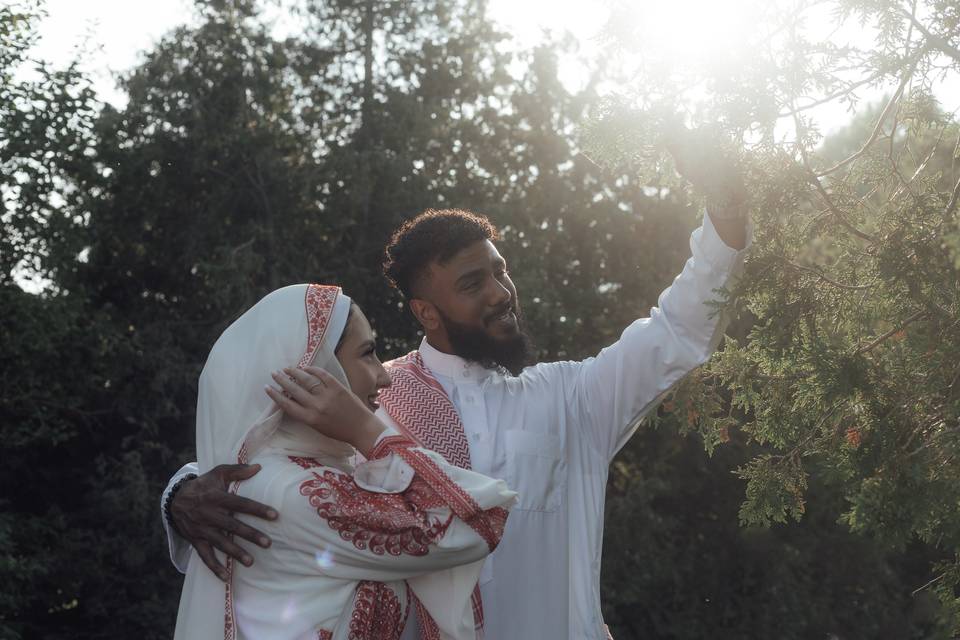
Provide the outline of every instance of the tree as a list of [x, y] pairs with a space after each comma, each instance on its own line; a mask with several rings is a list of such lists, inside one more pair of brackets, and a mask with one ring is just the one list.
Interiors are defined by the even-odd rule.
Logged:
[[[689, 124], [717, 123], [746, 149], [754, 205], [755, 247], [731, 304], [751, 325], [746, 337], [730, 342], [685, 397], [701, 398], [692, 423], [712, 444], [730, 438], [763, 446], [738, 472], [748, 483], [739, 519], [746, 525], [766, 525], [803, 516], [812, 471], [845, 498], [836, 513], [851, 530], [900, 550], [917, 540], [935, 551], [934, 574], [909, 588], [933, 588], [943, 601], [942, 619], [955, 633], [960, 630], [958, 482], [956, 461], [960, 409], [957, 326], [960, 307], [957, 264], [946, 249], [956, 242], [958, 177], [953, 157], [958, 123], [937, 106], [932, 88], [939, 79], [959, 71], [957, 7], [949, 2], [838, 1], [829, 3], [838, 24], [856, 19], [871, 29], [870, 44], [843, 46], [813, 40], [802, 24], [815, 3], [757, 6], [756, 41], [746, 54], [706, 69], [677, 63], [661, 75], [645, 72], [631, 104], [612, 105], [607, 122], [633, 120], [632, 136], [655, 127], [664, 104], [655, 102], [678, 77], [707, 86], [710, 97], [686, 117]], [[822, 101], [856, 101], [859, 89], [888, 84], [895, 88], [868, 126], [825, 144], [807, 112]], [[655, 156], [637, 160], [646, 177], [664, 169]], [[785, 139], [776, 127], [786, 118], [793, 126]]]

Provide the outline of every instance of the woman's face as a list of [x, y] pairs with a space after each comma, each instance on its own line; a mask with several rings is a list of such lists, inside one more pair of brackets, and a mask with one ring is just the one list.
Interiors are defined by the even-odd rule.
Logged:
[[366, 317], [357, 305], [353, 304], [349, 320], [340, 343], [336, 351], [336, 356], [344, 371], [353, 393], [363, 400], [373, 412], [379, 408], [377, 397], [379, 390], [390, 385], [391, 381], [390, 376], [381, 363], [377, 354], [374, 334]]

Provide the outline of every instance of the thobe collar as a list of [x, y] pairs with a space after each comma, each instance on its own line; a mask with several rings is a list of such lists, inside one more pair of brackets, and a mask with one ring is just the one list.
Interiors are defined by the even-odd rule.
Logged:
[[419, 350], [425, 366], [435, 375], [439, 375], [462, 381], [469, 380], [479, 382], [496, 373], [496, 370], [489, 369], [475, 362], [468, 361], [456, 355], [444, 353], [438, 350], [429, 343], [425, 336], [421, 342]]

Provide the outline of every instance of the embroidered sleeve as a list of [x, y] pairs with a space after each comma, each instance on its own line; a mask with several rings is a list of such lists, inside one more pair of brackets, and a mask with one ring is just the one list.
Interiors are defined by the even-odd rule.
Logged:
[[[396, 438], [375, 449], [369, 462], [380, 473], [396, 473], [398, 464], [411, 468], [410, 479], [403, 490], [394, 493], [373, 491], [361, 487], [351, 475], [304, 458], [291, 459], [290, 463], [297, 471], [281, 499], [280, 519], [286, 543], [309, 554], [315, 561], [311, 568], [323, 574], [352, 579], [373, 580], [398, 580], [483, 559], [495, 546], [502, 535], [508, 509], [515, 501], [515, 494], [501, 481], [447, 465], [438, 455], [413, 447], [411, 442]], [[395, 484], [395, 479], [383, 483]]]
[[480, 475], [450, 465], [438, 454], [414, 447], [412, 441], [399, 437], [382, 439], [371, 454], [372, 458], [382, 457], [393, 453], [409, 465], [415, 473], [418, 480], [441, 501], [450, 508], [457, 517], [471, 528], [486, 542], [491, 553], [501, 540], [508, 512], [500, 505], [482, 507], [465, 488], [452, 479], [451, 475]]

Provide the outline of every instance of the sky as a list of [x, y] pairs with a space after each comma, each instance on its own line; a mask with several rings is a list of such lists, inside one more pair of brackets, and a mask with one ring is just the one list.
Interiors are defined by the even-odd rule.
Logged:
[[[100, 97], [117, 106], [123, 105], [124, 95], [115, 87], [115, 75], [136, 65], [141, 60], [141, 52], [148, 50], [169, 30], [194, 18], [191, 0], [153, 0], [149, 2], [132, 2], [128, 0], [46, 0], [48, 16], [40, 25], [41, 39], [34, 53], [58, 65], [66, 64], [81, 52], [85, 69], [91, 74]], [[609, 4], [604, 0], [488, 0], [489, 15], [515, 36], [518, 44], [529, 46], [537, 42], [548, 29], [556, 35], [569, 30], [580, 42], [581, 55], [588, 55], [597, 48], [596, 37], [607, 21]], [[699, 42], [736, 33], [730, 17], [749, 0], [669, 0], [646, 3], [656, 14], [656, 37], [685, 51], [694, 49]], [[842, 127], [851, 117], [842, 105], [828, 105], [814, 114], [823, 131], [828, 133]], [[945, 85], [938, 92], [947, 109], [960, 105], [960, 77]], [[573, 57], [561, 61], [561, 78], [571, 86], [584, 78], [579, 64]], [[863, 96], [864, 104], [881, 99], [881, 89]], [[286, 29], [281, 14], [274, 10], [278, 31]]]

